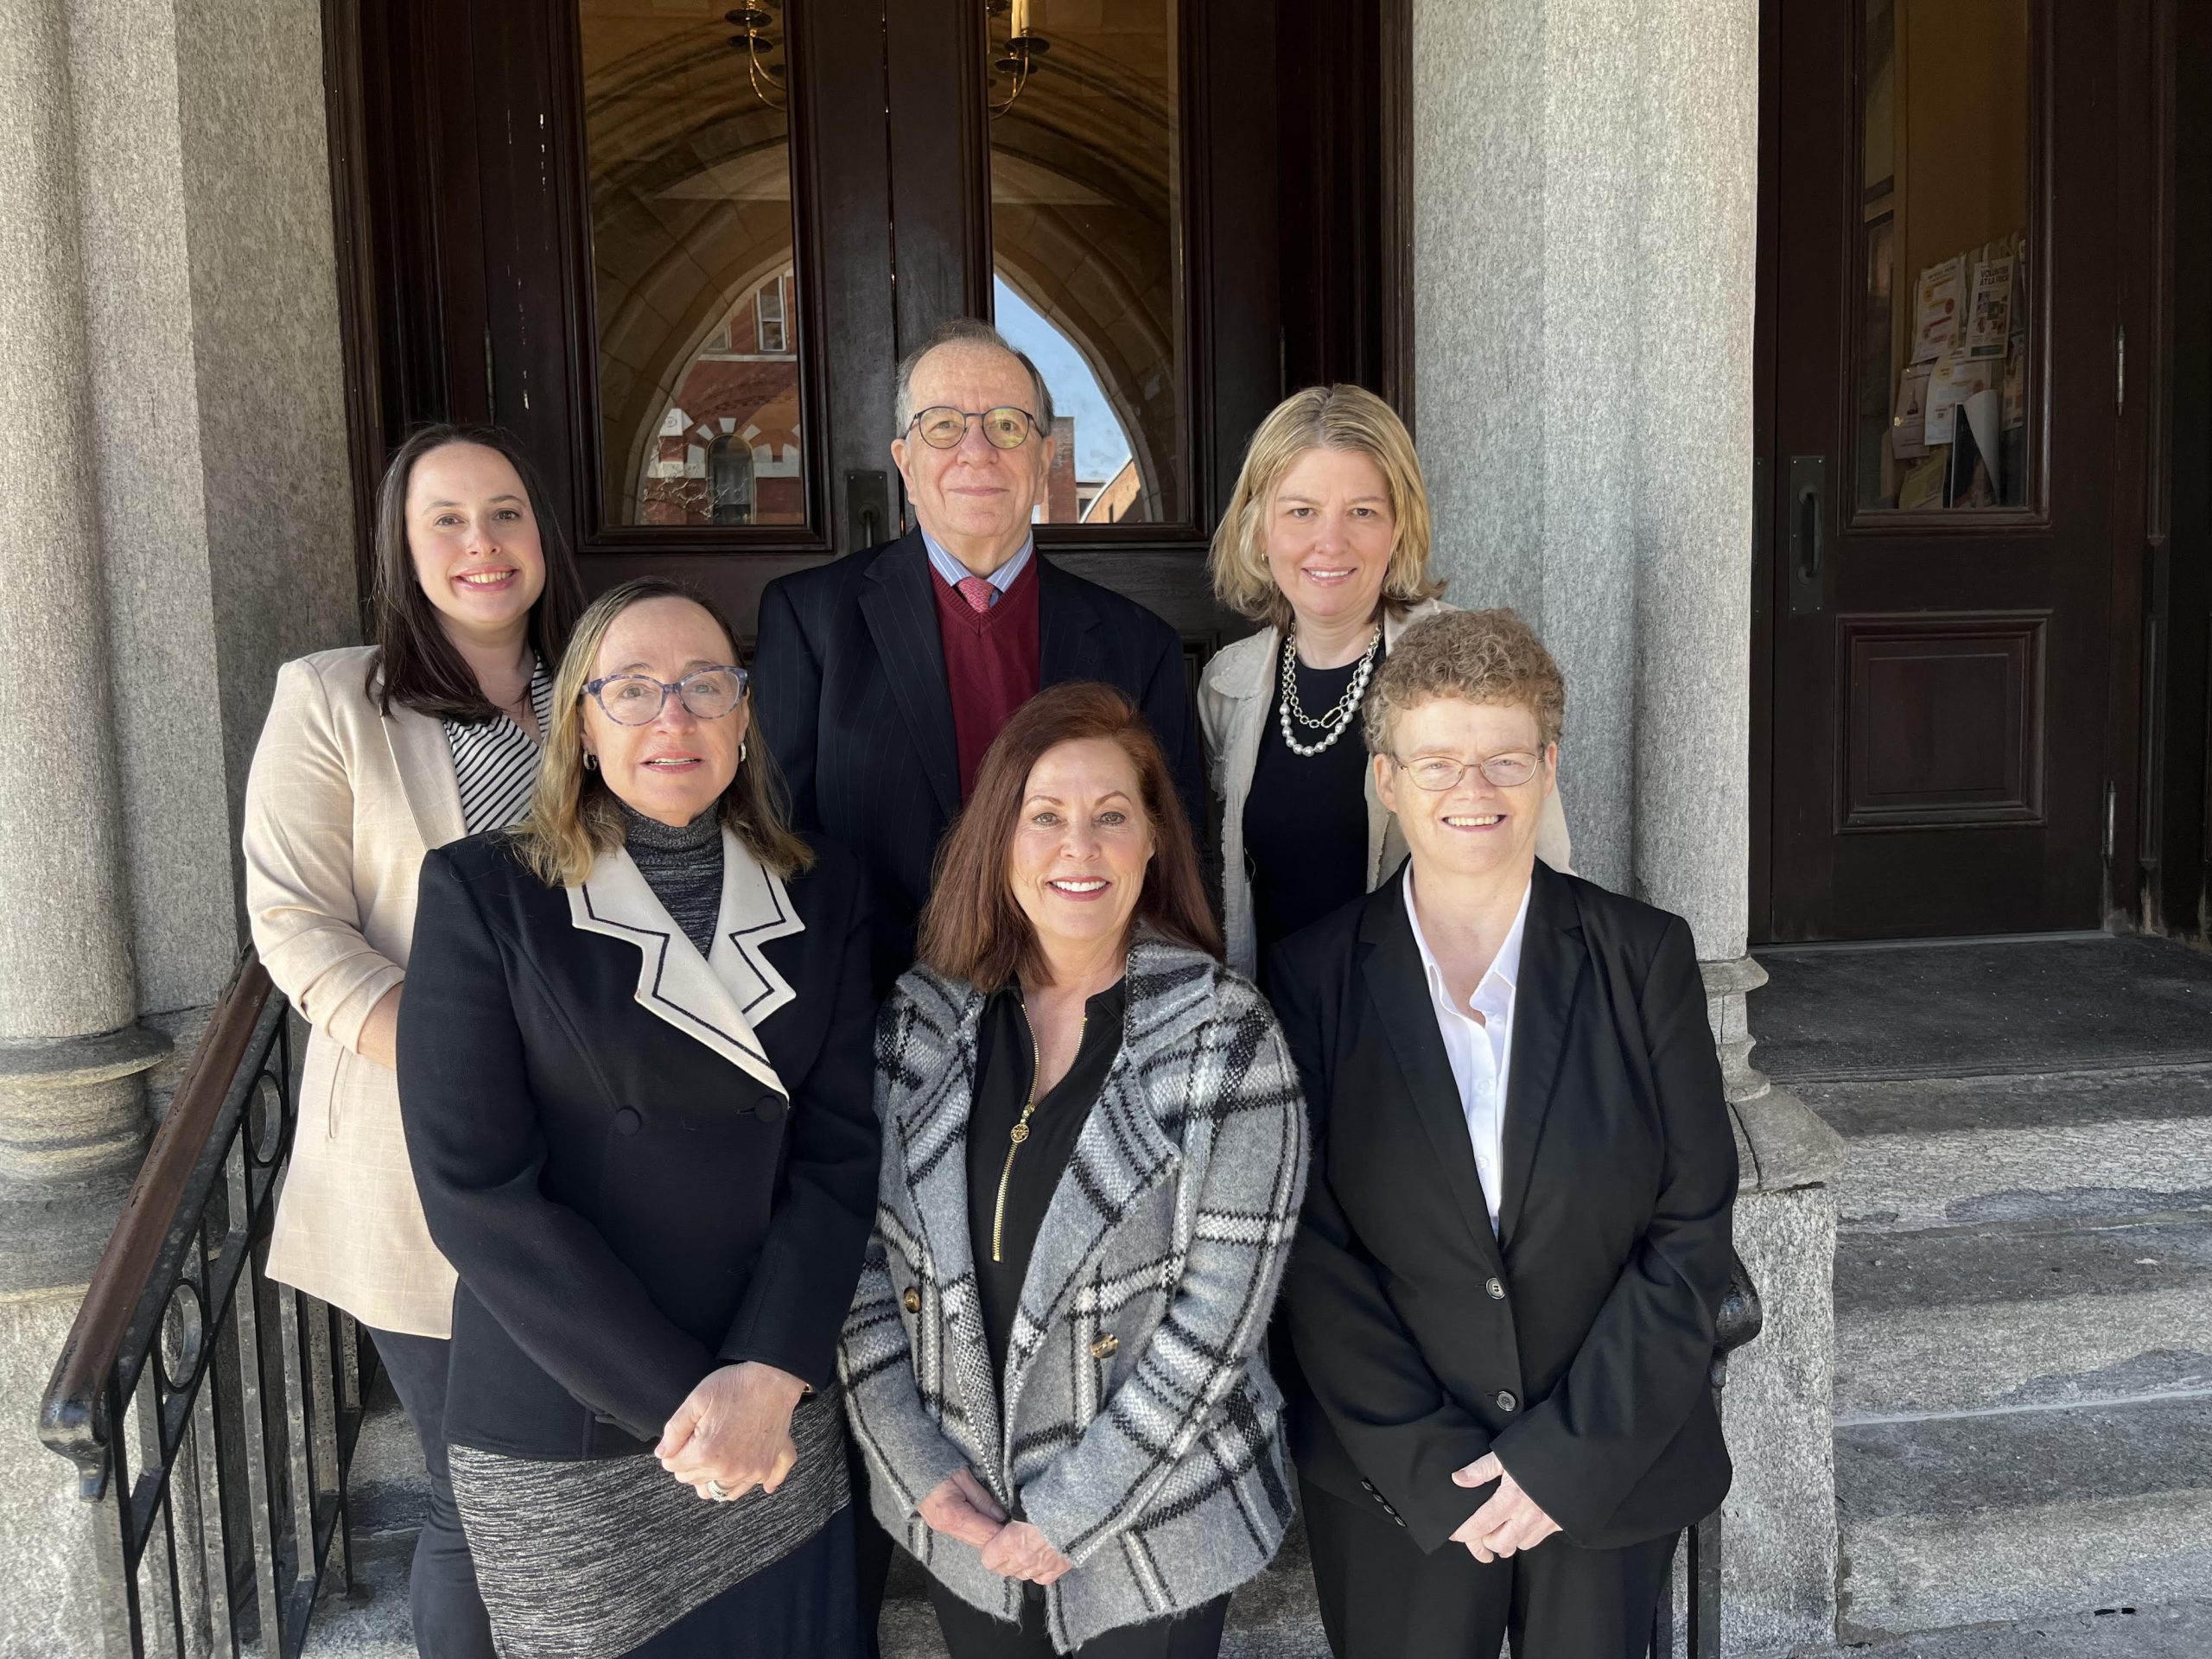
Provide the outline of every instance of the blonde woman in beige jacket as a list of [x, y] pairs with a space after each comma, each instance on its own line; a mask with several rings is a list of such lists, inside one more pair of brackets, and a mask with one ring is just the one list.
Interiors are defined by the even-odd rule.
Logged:
[[[1255, 431], [1210, 552], [1213, 589], [1224, 604], [1262, 626], [1214, 656], [1202, 678], [1198, 702], [1213, 788], [1224, 804], [1221, 836], [1227, 962], [1243, 974], [1260, 978], [1270, 951], [1284, 938], [1375, 888], [1402, 863], [1407, 849], [1395, 820], [1377, 799], [1361, 732], [1359, 705], [1374, 673], [1406, 626], [1442, 608], [1443, 582], [1429, 577], [1431, 518], [1417, 455], [1403, 423], [1384, 401], [1356, 385], [1306, 388], [1278, 405]], [[1537, 830], [1536, 855], [1558, 871], [1568, 871], [1571, 847], [1557, 791], [1545, 798]]]
[[447, 1478], [443, 1418], [454, 1272], [431, 1242], [411, 1173], [400, 1121], [394, 1046], [422, 862], [428, 849], [522, 816], [550, 713], [550, 676], [582, 603], [574, 563], [546, 537], [543, 499], [514, 440], [498, 431], [437, 427], [415, 434], [394, 454], [378, 494], [373, 603], [377, 645], [321, 652], [283, 665], [248, 779], [244, 838], [246, 894], [254, 941], [270, 975], [310, 1026], [292, 1155], [269, 1248], [270, 1276], [352, 1313], [369, 1332], [423, 1448], [431, 1478], [431, 1514], [418, 1539], [410, 1591], [417, 1650], [428, 1659], [490, 1659], [494, 1648]]

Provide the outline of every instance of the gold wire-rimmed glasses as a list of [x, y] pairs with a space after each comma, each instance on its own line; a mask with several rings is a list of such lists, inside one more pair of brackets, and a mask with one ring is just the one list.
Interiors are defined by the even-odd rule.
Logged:
[[977, 421], [987, 441], [994, 447], [1005, 451], [1020, 448], [1038, 424], [1034, 416], [1018, 406], [1004, 405], [981, 411], [964, 411], [948, 405], [934, 405], [918, 411], [909, 423], [909, 430], [918, 430], [924, 442], [937, 449], [955, 449], [964, 439], [968, 421]]

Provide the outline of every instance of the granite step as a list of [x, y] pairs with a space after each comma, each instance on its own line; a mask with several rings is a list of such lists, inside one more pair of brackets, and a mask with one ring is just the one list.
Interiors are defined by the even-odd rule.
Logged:
[[354, 1555], [353, 1586], [327, 1581], [308, 1629], [302, 1659], [416, 1659], [407, 1590], [413, 1549], [428, 1501], [428, 1478], [416, 1439], [385, 1377], [379, 1376], [370, 1395], [348, 1474], [349, 1527]]
[[[1328, 1659], [1329, 1651], [1321, 1624], [1302, 1528], [1294, 1523], [1269, 1571], [1239, 1590], [1233, 1599], [1222, 1650], [1223, 1659]], [[902, 1553], [895, 1558], [879, 1634], [883, 1659], [947, 1659], [947, 1653], [924, 1591], [920, 1567]]]
[[1845, 1642], [1873, 1641], [1921, 1632], [2212, 1599], [2212, 1393], [2147, 1401], [2057, 1406], [1843, 1425], [1835, 1436], [1841, 1556], [1838, 1627]]
[[1834, 1263], [1838, 1364], [1835, 1400], [1839, 1423], [1968, 1411], [2114, 1402], [2212, 1391], [2212, 1217], [2171, 1216], [2154, 1220], [2061, 1226], [2005, 1224], [1905, 1234], [1858, 1230], [1840, 1236]]
[[347, 1484], [352, 1529], [357, 1536], [403, 1534], [410, 1539], [418, 1529], [428, 1503], [428, 1478], [418, 1440], [385, 1377], [379, 1376], [372, 1390], [348, 1472]]
[[1984, 1624], [1931, 1632], [1844, 1649], [1802, 1649], [1794, 1659], [2202, 1659], [2212, 1653], [2212, 1601], [2195, 1601], [2161, 1606], [2122, 1605], [2086, 1612], [2003, 1624]]
[[1850, 1155], [1838, 1183], [1840, 1224], [1847, 1234], [2043, 1224], [2059, 1226], [2181, 1216], [2212, 1217], [2212, 1065], [2194, 1064], [2012, 1075], [1809, 1082], [1791, 1084], [1800, 1096], [1847, 1139]]
[[356, 1534], [354, 1586], [350, 1592], [336, 1583], [326, 1585], [309, 1624], [301, 1659], [416, 1659], [408, 1594], [409, 1573], [416, 1537], [413, 1528], [381, 1533]]

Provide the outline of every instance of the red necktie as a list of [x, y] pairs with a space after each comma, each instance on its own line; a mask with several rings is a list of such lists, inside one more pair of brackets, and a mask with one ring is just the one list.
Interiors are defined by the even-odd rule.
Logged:
[[976, 613], [988, 613], [993, 603], [995, 589], [987, 578], [970, 575], [963, 578], [956, 584], [956, 589]]

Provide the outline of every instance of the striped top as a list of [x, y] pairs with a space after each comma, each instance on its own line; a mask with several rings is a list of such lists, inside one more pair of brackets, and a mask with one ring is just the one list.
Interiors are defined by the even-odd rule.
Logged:
[[[452, 757], [467, 834], [474, 835], [512, 824], [524, 814], [537, 772], [541, 749], [511, 717], [504, 715], [493, 721], [467, 725], [449, 720], [442, 722]], [[529, 688], [530, 702], [541, 735], [550, 730], [551, 686], [543, 662], [535, 664]]]

